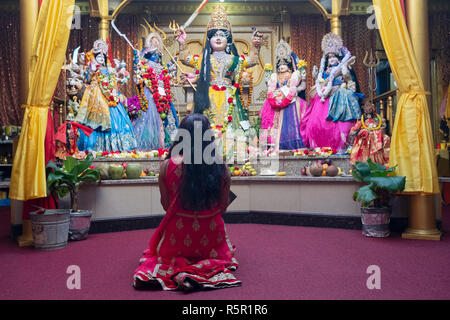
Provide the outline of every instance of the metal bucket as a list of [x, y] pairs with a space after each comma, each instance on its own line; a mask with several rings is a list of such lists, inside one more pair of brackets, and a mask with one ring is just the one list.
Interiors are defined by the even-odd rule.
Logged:
[[31, 220], [34, 245], [35, 249], [50, 250], [63, 248], [67, 246], [70, 220], [70, 209], [48, 209], [42, 214], [35, 212], [30, 213], [30, 220]]
[[390, 234], [390, 230], [389, 226], [391, 213], [391, 208], [361, 208], [362, 234], [369, 237], [388, 237]]
[[78, 210], [80, 211], [70, 213], [69, 240], [83, 240], [87, 238], [90, 227], [91, 221], [92, 211], [86, 210]]

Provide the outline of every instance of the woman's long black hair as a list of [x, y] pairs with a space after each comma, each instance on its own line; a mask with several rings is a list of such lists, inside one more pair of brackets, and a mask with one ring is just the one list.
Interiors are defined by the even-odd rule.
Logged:
[[210, 61], [212, 50], [210, 43], [211, 39], [218, 30], [222, 31], [226, 33], [227, 37], [227, 41], [228, 45], [227, 50], [236, 57], [238, 54], [236, 47], [233, 42], [232, 35], [230, 31], [223, 29], [212, 29], [207, 31], [207, 35], [206, 39], [205, 46], [203, 53], [202, 63], [197, 84], [197, 89], [194, 96], [194, 113], [203, 113], [204, 110], [210, 107], [209, 93], [209, 89], [211, 77], [211, 65]]
[[[203, 141], [203, 137], [206, 131], [211, 129], [209, 121], [205, 115], [193, 113], [182, 120], [179, 128], [189, 131], [190, 147], [190, 159], [186, 159], [187, 155], [183, 155], [182, 175], [181, 176], [179, 190], [180, 204], [183, 209], [191, 211], [198, 211], [211, 209], [217, 206], [221, 202], [223, 188], [225, 185], [227, 175], [229, 175], [228, 169], [223, 161], [215, 161], [211, 164], [205, 163], [204, 153], [205, 149], [210, 143], [215, 143], [213, 133], [210, 141]], [[194, 159], [195, 150], [194, 138], [195, 126], [201, 126], [202, 137], [199, 138], [202, 140], [202, 160], [200, 164], [195, 164]], [[173, 151], [174, 147], [183, 142], [184, 135], [178, 135], [174, 143], [171, 147], [167, 158], [174, 156]], [[213, 157], [217, 157], [214, 150], [209, 154]], [[183, 153], [181, 148], [181, 154]]]

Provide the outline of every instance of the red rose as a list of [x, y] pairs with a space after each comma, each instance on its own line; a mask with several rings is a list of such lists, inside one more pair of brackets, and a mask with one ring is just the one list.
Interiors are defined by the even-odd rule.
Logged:
[[228, 98], [228, 103], [233, 103], [233, 98], [231, 97]]
[[162, 72], [163, 74], [167, 74], [168, 72], [165, 68]]
[[228, 116], [228, 122], [231, 122], [232, 120], [232, 116]]
[[199, 70], [196, 70], [195, 73], [196, 74], [198, 75], [199, 74]]
[[239, 83], [235, 83], [234, 86], [235, 88], [239, 88]]

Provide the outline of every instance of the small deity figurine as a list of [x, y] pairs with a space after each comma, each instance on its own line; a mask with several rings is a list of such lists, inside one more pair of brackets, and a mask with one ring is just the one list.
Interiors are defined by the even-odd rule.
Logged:
[[72, 99], [69, 100], [67, 108], [67, 112], [66, 121], [74, 121], [77, 115], [80, 104], [79, 104], [77, 96], [73, 96]]
[[55, 136], [56, 145], [56, 149], [55, 156], [60, 159], [65, 160], [67, 156], [71, 156], [75, 158], [80, 159], [85, 157], [85, 152], [80, 152], [77, 145], [78, 139], [80, 132], [77, 130], [81, 130], [86, 136], [90, 136], [94, 130], [90, 128], [75, 122], [66, 120], [63, 124], [59, 126]]
[[271, 74], [268, 81], [268, 98], [260, 112], [261, 120], [260, 141], [264, 145], [273, 146], [276, 151], [283, 150], [293, 150], [305, 147], [300, 129], [300, 124], [304, 114], [307, 109], [307, 102], [298, 96], [306, 90], [306, 62], [299, 59], [284, 40], [281, 40], [277, 46], [275, 51], [276, 63], [276, 72]]
[[310, 106], [305, 115], [301, 130], [305, 135], [305, 145], [310, 148], [323, 147], [330, 147], [336, 152], [345, 152], [349, 132], [352, 127], [361, 116], [361, 108], [358, 100], [364, 96], [358, 92], [359, 88], [353, 69], [351, 67], [356, 58], [352, 56], [348, 49], [344, 47], [342, 39], [337, 34], [329, 33], [324, 36], [322, 42], [322, 49], [323, 53], [319, 71], [315, 65], [313, 72], [313, 76], [315, 79], [315, 84], [310, 93], [311, 97]]
[[81, 131], [78, 141], [78, 146], [80, 150], [107, 151], [130, 151], [136, 149], [136, 141], [132, 129], [132, 125], [123, 104], [126, 104], [126, 98], [118, 91], [118, 84], [123, 84], [127, 82], [129, 78], [129, 74], [125, 68], [125, 64], [108, 57], [108, 45], [104, 40], [100, 39], [94, 42], [93, 49], [86, 54], [85, 79], [85, 90], [74, 121], [78, 123], [94, 129], [93, 133], [88, 137]]
[[183, 29], [179, 29], [177, 35], [180, 51], [180, 61], [184, 64], [195, 68], [194, 73], [198, 74], [197, 87], [194, 98], [194, 112], [203, 113], [209, 117], [212, 127], [220, 137], [222, 133], [230, 134], [238, 130], [242, 133], [249, 129], [248, 119], [239, 97], [239, 78], [242, 70], [256, 65], [259, 61], [258, 57], [263, 36], [257, 30], [253, 30], [252, 45], [248, 56], [239, 56], [232, 37], [231, 25], [227, 18], [227, 14], [223, 7], [219, 5], [214, 9], [207, 27], [206, 39], [202, 56], [190, 54], [187, 48], [186, 39], [186, 34]]
[[[141, 108], [142, 115], [133, 121], [133, 130], [137, 140], [137, 148], [141, 150], [154, 150], [162, 148], [168, 148], [175, 136], [178, 126], [178, 117], [172, 102], [171, 81], [170, 72], [174, 73], [162, 64], [163, 41], [159, 33], [151, 26], [151, 33], [146, 37], [144, 49], [139, 53], [135, 51], [134, 68], [136, 85]], [[155, 24], [155, 28], [165, 36], [165, 35]]]
[[390, 137], [385, 133], [386, 125], [385, 120], [380, 117], [376, 111], [375, 105], [368, 101], [363, 105], [363, 114], [361, 118], [351, 130], [350, 135], [350, 142], [353, 142], [350, 159], [351, 164], [355, 165], [357, 161], [362, 162], [366, 162], [369, 158], [375, 162], [387, 166], [389, 163]]

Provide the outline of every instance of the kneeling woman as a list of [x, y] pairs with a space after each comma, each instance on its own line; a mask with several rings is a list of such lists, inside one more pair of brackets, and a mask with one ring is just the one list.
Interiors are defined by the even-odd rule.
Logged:
[[[134, 284], [136, 288], [155, 285], [160, 286], [165, 290], [205, 288], [222, 288], [241, 285], [240, 281], [236, 279], [232, 273], [238, 266], [238, 262], [234, 256], [234, 248], [228, 238], [222, 215], [228, 206], [230, 186], [230, 176], [225, 164], [218, 161], [209, 164], [208, 159], [202, 158], [201, 164], [195, 164], [195, 152], [202, 154], [211, 142], [203, 141], [201, 150], [194, 150], [194, 125], [196, 134], [211, 130], [208, 119], [200, 114], [192, 114], [185, 118], [180, 125], [178, 139], [171, 148], [168, 157], [161, 166], [159, 181], [162, 205], [166, 213], [162, 221], [150, 240], [149, 249], [145, 250], [140, 265], [134, 274]], [[210, 156], [215, 157], [213, 151]], [[189, 156], [186, 151], [191, 151]]]

